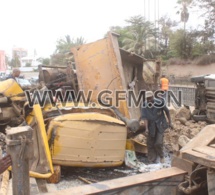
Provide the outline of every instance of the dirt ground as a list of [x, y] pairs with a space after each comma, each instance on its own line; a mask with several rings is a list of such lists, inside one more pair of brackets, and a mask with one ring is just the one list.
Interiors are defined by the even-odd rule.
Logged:
[[215, 73], [215, 64], [205, 65], [198, 65], [189, 64], [185, 65], [169, 65], [164, 68], [165, 72], [166, 70], [167, 75], [174, 75], [178, 77], [187, 76], [195, 76], [207, 74], [211, 74]]

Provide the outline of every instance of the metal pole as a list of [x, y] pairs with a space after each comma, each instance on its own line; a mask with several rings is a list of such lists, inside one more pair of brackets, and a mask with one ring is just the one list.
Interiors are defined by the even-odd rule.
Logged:
[[28, 126], [23, 126], [21, 127], [17, 127], [6, 129], [7, 136], [6, 140], [7, 148], [7, 153], [10, 154], [12, 161], [12, 177], [13, 195], [30, 195], [29, 172], [29, 161], [33, 156], [33, 141], [32, 143], [33, 130]]

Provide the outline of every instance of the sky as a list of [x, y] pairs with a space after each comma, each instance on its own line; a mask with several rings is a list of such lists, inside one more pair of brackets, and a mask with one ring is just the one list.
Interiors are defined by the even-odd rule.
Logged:
[[[91, 42], [102, 39], [111, 26], [125, 26], [126, 24], [124, 20], [136, 15], [142, 15], [153, 22], [160, 16], [167, 15], [176, 21], [180, 21], [180, 16], [176, 14], [177, 9], [175, 8], [177, 0], [75, 0], [6, 0], [8, 1], [0, 0], [1, 6], [0, 16], [1, 20], [0, 41], [0, 50], [5, 50], [8, 55], [11, 55], [12, 48], [17, 47], [27, 49], [31, 54], [35, 49], [38, 56], [43, 57], [49, 57], [55, 51], [56, 41], [66, 35], [70, 35], [70, 37], [78, 37], [82, 36], [87, 42]], [[191, 24], [196, 20], [191, 18], [190, 22]]]

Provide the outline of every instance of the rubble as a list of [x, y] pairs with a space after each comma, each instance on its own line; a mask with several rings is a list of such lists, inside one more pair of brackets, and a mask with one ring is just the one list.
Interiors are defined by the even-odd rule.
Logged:
[[181, 135], [178, 140], [178, 145], [181, 147], [185, 146], [190, 140], [187, 136], [183, 135]]
[[190, 120], [191, 118], [191, 113], [190, 109], [185, 106], [180, 108], [179, 108], [176, 113], [175, 118], [179, 118], [183, 117], [187, 120]]
[[[191, 115], [189, 114], [191, 114], [190, 110], [186, 107], [182, 107], [177, 111], [173, 108], [169, 108], [172, 120], [173, 125], [173, 129], [167, 129], [164, 134], [164, 146], [167, 151], [167, 152], [174, 153], [172, 152], [177, 152], [184, 146], [194, 137], [201, 131], [201, 129], [208, 125], [207, 122], [203, 121], [196, 122], [196, 121], [190, 119]], [[146, 144], [146, 140], [147, 138], [142, 134], [140, 134], [136, 136], [133, 138], [138, 142]]]
[[203, 128], [207, 125], [207, 123], [202, 121], [200, 122], [195, 122], [194, 120], [190, 120], [185, 123], [180, 123], [182, 122], [177, 120], [174, 124], [174, 129], [172, 130], [166, 130], [164, 136], [164, 144], [168, 151], [171, 152], [178, 152], [180, 149], [181, 148], [189, 142], [189, 140], [196, 136], [201, 130]]

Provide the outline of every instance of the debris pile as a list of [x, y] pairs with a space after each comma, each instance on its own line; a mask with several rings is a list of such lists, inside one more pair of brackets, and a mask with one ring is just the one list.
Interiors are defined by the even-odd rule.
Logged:
[[185, 106], [177, 110], [173, 109], [175, 108], [170, 108], [170, 110], [172, 121], [174, 125], [174, 127], [175, 128], [166, 130], [164, 136], [164, 144], [167, 151], [176, 153], [184, 146], [194, 137], [200, 132], [202, 128], [204, 128], [207, 124], [208, 123], [204, 121], [200, 121], [196, 122], [197, 121], [192, 120], [190, 108]]
[[168, 151], [171, 152], [178, 152], [180, 149], [181, 148], [200, 132], [202, 128], [204, 128], [207, 124], [207, 123], [203, 121], [195, 122], [194, 120], [190, 120], [185, 122], [181, 122], [181, 120], [176, 120], [174, 124], [174, 129], [170, 130], [171, 129], [166, 130], [165, 134], [164, 135], [164, 144]]
[[[190, 109], [188, 107], [184, 106], [177, 110], [172, 107], [169, 109], [170, 111], [171, 116], [173, 125], [173, 129], [167, 129], [164, 134], [164, 146], [167, 153], [176, 153], [184, 146], [194, 137], [207, 125], [208, 125], [206, 121], [201, 121], [195, 122], [197, 121], [192, 120], [191, 113]], [[138, 135], [133, 138], [138, 142], [145, 144], [146, 144], [146, 140], [147, 138], [142, 133]]]

